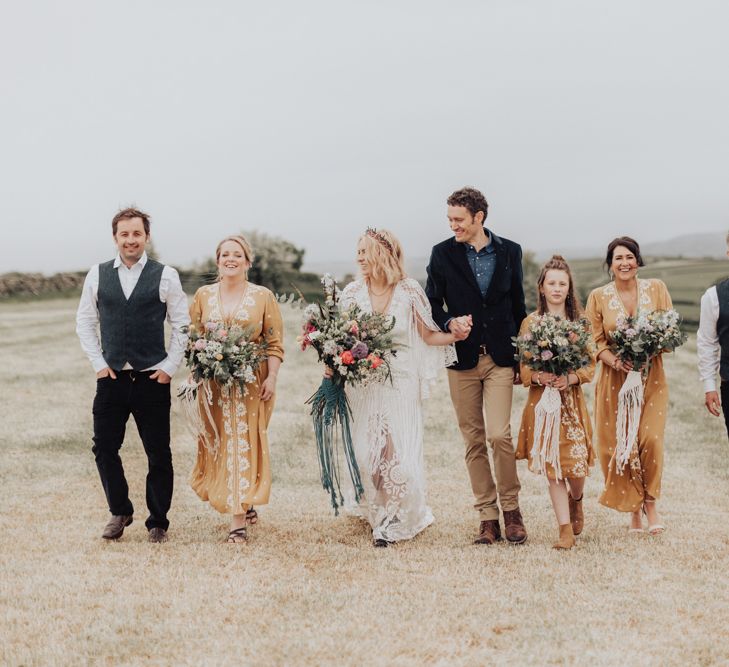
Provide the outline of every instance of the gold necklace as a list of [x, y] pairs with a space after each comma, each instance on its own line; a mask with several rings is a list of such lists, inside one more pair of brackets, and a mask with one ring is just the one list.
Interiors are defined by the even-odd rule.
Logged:
[[372, 295], [380, 297], [387, 293], [392, 288], [391, 286], [387, 286], [382, 292], [378, 293], [376, 292], [372, 289], [370, 284], [368, 282], [368, 290]]

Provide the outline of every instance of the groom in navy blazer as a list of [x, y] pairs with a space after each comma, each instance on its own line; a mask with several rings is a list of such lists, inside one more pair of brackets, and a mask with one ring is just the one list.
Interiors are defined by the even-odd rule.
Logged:
[[[510, 419], [513, 385], [520, 381], [511, 338], [516, 335], [526, 314], [523, 286], [522, 251], [518, 244], [497, 235], [483, 226], [488, 212], [488, 204], [483, 194], [474, 188], [461, 188], [448, 198], [448, 220], [454, 236], [434, 246], [427, 270], [426, 292], [431, 304], [434, 320], [445, 331], [470, 334], [465, 340], [455, 343], [459, 361], [448, 370], [450, 392], [466, 448], [465, 458], [480, 520], [476, 544], [491, 544], [501, 539], [499, 504], [503, 513], [506, 539], [513, 543], [523, 543], [527, 538], [518, 503], [519, 484], [510, 427]], [[487, 441], [491, 443], [494, 465], [492, 472], [487, 449]]]

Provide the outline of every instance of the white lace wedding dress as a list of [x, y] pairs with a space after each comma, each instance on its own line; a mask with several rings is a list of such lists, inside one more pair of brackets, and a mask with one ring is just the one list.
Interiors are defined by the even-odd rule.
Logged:
[[[387, 314], [395, 318], [394, 339], [398, 347], [397, 355], [391, 363], [392, 381], [361, 387], [347, 387], [347, 394], [353, 415], [352, 432], [353, 443], [365, 495], [357, 505], [352, 487], [345, 492], [345, 511], [365, 518], [371, 525], [374, 538], [392, 542], [411, 538], [433, 522], [433, 515], [426, 502], [423, 450], [422, 400], [440, 370], [456, 361], [455, 346], [427, 346], [418, 332], [418, 318], [428, 330], [441, 331], [433, 320], [429, 303], [423, 290], [417, 281], [408, 277], [396, 284]], [[339, 299], [342, 310], [356, 303], [363, 311], [373, 312], [367, 287], [363, 280], [356, 280], [345, 287]]]

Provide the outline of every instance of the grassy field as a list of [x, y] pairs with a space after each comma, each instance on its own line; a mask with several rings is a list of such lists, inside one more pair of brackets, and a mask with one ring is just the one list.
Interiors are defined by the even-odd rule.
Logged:
[[[173, 414], [173, 452], [176, 474], [169, 543], [149, 545], [143, 525], [145, 458], [132, 423], [122, 452], [137, 512], [135, 522], [115, 544], [99, 539], [108, 514], [90, 449], [93, 374], [74, 335], [75, 300], [33, 303], [0, 305], [2, 395], [0, 551], [2, 562], [0, 585], [0, 665], [361, 665], [476, 665], [708, 665], [729, 663], [729, 448], [722, 421], [706, 415], [696, 374], [694, 341], [666, 363], [673, 396], [668, 420], [662, 513], [669, 530], [659, 538], [626, 535], [627, 517], [597, 506], [601, 472], [595, 470], [586, 487], [586, 528], [575, 550], [564, 553], [553, 551], [554, 521], [544, 483], [520, 464], [522, 509], [530, 536], [526, 546], [476, 546], [471, 544], [477, 521], [444, 374], [427, 406], [426, 466], [436, 523], [411, 542], [376, 551], [362, 522], [333, 516], [319, 484], [311, 430], [304, 403], [320, 377], [312, 355], [298, 352], [294, 344], [296, 313], [286, 312], [289, 355], [281, 374], [276, 413], [270, 429], [274, 483], [272, 498], [246, 545], [223, 545], [227, 521], [196, 498], [187, 483], [196, 450], [178, 414]], [[517, 388], [513, 422], [518, 419], [525, 391]]]

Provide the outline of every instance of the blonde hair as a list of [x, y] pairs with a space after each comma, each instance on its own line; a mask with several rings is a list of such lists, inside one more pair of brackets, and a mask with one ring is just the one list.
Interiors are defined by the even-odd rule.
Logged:
[[394, 285], [406, 277], [404, 265], [404, 258], [401, 245], [397, 238], [389, 231], [385, 229], [371, 230], [361, 236], [358, 243], [363, 243], [365, 258], [371, 267], [371, 275], [375, 280], [384, 279], [388, 285]]
[[[221, 240], [218, 245], [215, 252], [216, 261], [216, 265], [218, 264], [220, 259], [221, 249], [224, 243], [231, 241], [239, 245], [243, 251], [244, 257], [249, 263], [249, 269], [253, 262], [255, 256], [249, 242], [241, 235], [231, 235]], [[245, 273], [246, 280], [248, 276], [248, 270]], [[218, 280], [220, 280], [220, 274], [218, 269]]]

